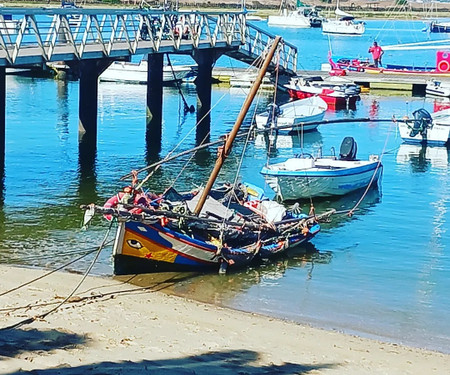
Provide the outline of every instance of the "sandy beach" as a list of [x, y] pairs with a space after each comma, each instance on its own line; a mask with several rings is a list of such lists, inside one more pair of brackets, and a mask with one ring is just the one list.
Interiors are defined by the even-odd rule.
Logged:
[[9, 327], [52, 310], [69, 296], [82, 279], [82, 275], [57, 272], [10, 293], [4, 293], [43, 274], [47, 271], [6, 266], [0, 266], [1, 288], [1, 305], [0, 374], [16, 374], [32, 371], [36, 374], [123, 374], [127, 372], [135, 374], [153, 373], [164, 374], [357, 374], [449, 374], [450, 355], [345, 335], [258, 315], [218, 307], [163, 293], [160, 284], [156, 283], [146, 288], [138, 287], [112, 278], [88, 277], [71, 298], [54, 312], [43, 318], [31, 319], [32, 323], [13, 328]]

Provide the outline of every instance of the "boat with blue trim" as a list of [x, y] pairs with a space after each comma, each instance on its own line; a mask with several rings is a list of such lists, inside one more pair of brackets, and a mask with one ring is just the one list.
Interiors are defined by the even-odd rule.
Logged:
[[[281, 38], [277, 37], [272, 46], [230, 133], [223, 139], [223, 145], [219, 147], [216, 163], [205, 186], [183, 194], [179, 193], [171, 186], [160, 195], [146, 192], [141, 187], [152, 175], [154, 165], [132, 172], [132, 184], [110, 198], [103, 207], [93, 205], [83, 206], [85, 211], [85, 226], [96, 213], [103, 214], [109, 220], [117, 221], [118, 225], [113, 249], [114, 263], [114, 271], [116, 275], [171, 271], [201, 271], [215, 270], [224, 273], [229, 269], [235, 269], [246, 265], [258, 258], [269, 258], [311, 239], [320, 231], [319, 216], [302, 214], [298, 209], [288, 210], [284, 205], [266, 198], [263, 190], [250, 184], [223, 185], [218, 188], [212, 188], [221, 168], [230, 152], [234, 140], [262, 81], [265, 73]], [[151, 170], [145, 179], [138, 182], [138, 173], [146, 170]]]
[[321, 156], [315, 157], [310, 154], [302, 154], [279, 163], [268, 165], [261, 170], [268, 184], [282, 201], [304, 199], [315, 197], [323, 197], [344, 195], [353, 191], [371, 186], [375, 187], [382, 174], [383, 167], [380, 158], [376, 155], [370, 155], [369, 160], [356, 160], [357, 145], [353, 137], [345, 137], [341, 145], [339, 157], [335, 156], [333, 152], [332, 156]]

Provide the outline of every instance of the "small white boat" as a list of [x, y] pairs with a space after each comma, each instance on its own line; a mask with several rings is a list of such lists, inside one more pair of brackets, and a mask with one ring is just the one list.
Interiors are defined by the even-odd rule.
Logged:
[[287, 132], [295, 130], [309, 131], [317, 128], [319, 124], [313, 124], [309, 125], [306, 123], [321, 121], [328, 107], [326, 102], [318, 96], [313, 96], [308, 98], [299, 100], [295, 100], [279, 106], [272, 104], [269, 106], [268, 110], [255, 116], [256, 125], [258, 129], [283, 127], [283, 130]]
[[355, 17], [352, 15], [339, 9], [339, 0], [338, 0], [336, 10], [335, 8], [336, 19], [327, 19], [322, 22], [322, 30], [324, 33], [328, 33], [346, 35], [362, 35], [365, 31], [365, 23], [362, 21], [355, 21]]
[[[118, 82], [137, 83], [147, 83], [147, 77], [148, 63], [145, 59], [138, 63], [117, 61], [114, 61], [99, 77], [100, 81]], [[187, 80], [196, 75], [196, 65], [165, 65], [163, 68], [163, 82], [167, 83], [176, 81]]]
[[268, 26], [299, 28], [320, 27], [323, 18], [319, 16], [318, 12], [315, 7], [302, 6], [298, 6], [295, 10], [288, 10], [285, 6], [285, 9], [282, 5], [280, 15], [272, 15], [268, 17]]
[[438, 81], [433, 79], [426, 82], [426, 94], [433, 95], [437, 96], [450, 97], [450, 82], [446, 82]]
[[450, 135], [450, 109], [445, 109], [431, 114], [422, 108], [413, 112], [414, 120], [405, 121], [399, 120], [397, 122], [400, 135], [403, 140], [408, 143], [421, 143], [431, 145], [444, 145], [449, 141]]
[[279, 163], [266, 166], [261, 171], [270, 187], [274, 190], [278, 197], [283, 201], [290, 200], [305, 199], [313, 197], [322, 197], [343, 195], [359, 189], [370, 187], [376, 187], [382, 172], [383, 167], [378, 155], [370, 155], [369, 160], [365, 161], [356, 159], [357, 144], [352, 137], [345, 137], [341, 145], [339, 158], [333, 155], [328, 157], [308, 155], [304, 154]]

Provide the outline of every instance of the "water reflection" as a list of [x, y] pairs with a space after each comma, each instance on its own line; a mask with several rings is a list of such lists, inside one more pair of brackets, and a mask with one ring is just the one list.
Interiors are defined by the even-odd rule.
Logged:
[[426, 172], [432, 168], [447, 168], [449, 159], [449, 149], [445, 147], [432, 147], [424, 145], [406, 144], [401, 144], [397, 153], [397, 163], [402, 164], [410, 164], [412, 172], [417, 173], [421, 173]]
[[244, 291], [264, 281], [282, 278], [291, 269], [306, 269], [306, 279], [312, 279], [315, 264], [329, 264], [332, 259], [332, 253], [328, 251], [319, 251], [313, 244], [309, 243], [292, 249], [275, 260], [266, 261], [252, 267], [223, 275], [214, 274], [174, 273], [166, 273], [138, 275], [129, 278], [125, 277], [115, 277], [131, 284], [155, 290], [163, 290], [168, 293], [191, 298], [203, 302], [221, 305], [228, 303]]
[[68, 85], [67, 81], [61, 80], [57, 80], [57, 107], [58, 117], [56, 125], [56, 129], [62, 143], [67, 143], [69, 136], [69, 116], [68, 93]]
[[322, 135], [318, 130], [299, 134], [276, 134], [278, 133], [269, 134], [271, 133], [257, 134], [255, 138], [255, 148], [265, 148], [270, 154], [270, 156], [276, 156], [278, 155], [277, 151], [284, 149], [293, 149], [300, 150], [305, 147], [314, 149], [318, 149], [323, 146]]
[[[381, 187], [372, 187], [367, 192], [363, 189], [361, 189], [346, 195], [338, 197], [314, 198], [313, 203], [316, 213], [318, 214], [332, 210], [336, 210], [336, 213], [332, 215], [330, 219], [326, 222], [321, 222], [322, 229], [328, 229], [341, 227], [350, 221], [356, 219], [356, 220], [361, 216], [373, 211], [376, 206], [381, 203], [382, 197]], [[309, 212], [310, 202], [302, 203], [302, 208], [305, 213]]]

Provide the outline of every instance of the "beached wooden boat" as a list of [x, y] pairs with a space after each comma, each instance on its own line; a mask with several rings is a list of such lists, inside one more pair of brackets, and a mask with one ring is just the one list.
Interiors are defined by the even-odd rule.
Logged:
[[256, 128], [261, 129], [283, 127], [283, 131], [287, 132], [295, 130], [310, 131], [316, 129], [319, 124], [306, 124], [299, 126], [301, 124], [307, 122], [316, 122], [322, 120], [328, 107], [327, 103], [324, 100], [317, 96], [313, 96], [313, 97], [292, 101], [279, 106], [273, 104], [269, 106], [267, 111], [260, 113], [255, 116]]
[[291, 78], [289, 84], [285, 85], [291, 98], [298, 99], [308, 98], [314, 96], [318, 96], [326, 102], [329, 109], [338, 109], [355, 106], [356, 101], [360, 99], [359, 94], [361, 90], [360, 87], [353, 82], [343, 77], [326, 77], [325, 79], [319, 76], [299, 76]]
[[420, 143], [432, 145], [443, 145], [449, 142], [450, 134], [450, 109], [446, 109], [436, 112], [430, 113], [423, 109], [420, 109], [413, 112], [414, 119], [409, 119], [405, 118], [397, 120], [398, 128], [401, 138], [408, 143]]
[[345, 137], [341, 145], [339, 158], [334, 155], [314, 157], [310, 155], [303, 154], [298, 157], [288, 159], [280, 163], [268, 165], [261, 170], [268, 184], [276, 193], [281, 200], [288, 200], [309, 199], [313, 197], [322, 197], [344, 195], [356, 190], [376, 185], [383, 168], [379, 156], [371, 155], [367, 161], [356, 159], [356, 143], [352, 137]]
[[203, 189], [197, 189], [186, 194], [179, 194], [172, 187], [158, 196], [144, 193], [139, 186], [131, 186], [110, 198], [105, 206], [101, 207], [93, 205], [86, 206], [85, 223], [96, 212], [118, 220], [118, 226], [113, 250], [115, 274], [132, 274], [165, 271], [194, 271], [219, 270], [224, 273], [228, 268], [242, 267], [258, 257], [269, 257], [313, 238], [321, 230], [315, 215], [310, 216], [288, 210], [281, 204], [264, 198], [262, 190], [253, 186], [241, 184], [213, 190], [215, 180], [231, 148], [233, 142], [261, 82], [268, 65], [273, 57], [280, 38], [276, 38], [251, 91], [244, 104], [233, 128], [224, 141], [224, 145], [220, 148], [215, 166], [208, 181]]
[[[148, 62], [146, 60], [142, 60], [138, 63], [118, 61], [114, 61], [99, 77], [100, 81], [133, 83], [147, 83]], [[165, 65], [163, 68], [163, 82], [170, 83], [168, 82], [180, 81], [192, 78], [196, 76], [196, 65]]]

